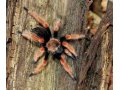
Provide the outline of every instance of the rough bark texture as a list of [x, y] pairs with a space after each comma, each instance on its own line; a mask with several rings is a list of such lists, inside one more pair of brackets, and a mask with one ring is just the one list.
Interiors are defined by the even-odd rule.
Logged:
[[[112, 68], [112, 25], [111, 27], [112, 21], [112, 3], [108, 3], [108, 10], [105, 16], [101, 22], [98, 29], [96, 34], [91, 39], [90, 45], [88, 45], [88, 41], [87, 40], [83, 40], [75, 42], [74, 41], [74, 46], [79, 56], [79, 61], [77, 61], [77, 63], [79, 70], [78, 69], [79, 81], [77, 82], [72, 80], [70, 76], [65, 72], [63, 68], [58, 61], [53, 61], [50, 56], [49, 58], [47, 67], [39, 74], [35, 76], [31, 77], [28, 77], [30, 73], [33, 69], [36, 66], [31, 63], [32, 61], [35, 50], [39, 48], [35, 46], [35, 45], [26, 40], [16, 33], [18, 31], [30, 30], [38, 25], [38, 23], [26, 13], [23, 9], [24, 5], [25, 6], [31, 10], [35, 11], [43, 17], [50, 25], [51, 31], [54, 22], [56, 19], [61, 18], [62, 20], [62, 26], [60, 30], [59, 35], [67, 34], [72, 33], [82, 33], [80, 32], [87, 34], [86, 25], [86, 17], [88, 8], [87, 7], [88, 3], [84, 0], [7, 0], [7, 38], [12, 38], [12, 42], [8, 44], [7, 45], [7, 90], [109, 90], [110, 85], [112, 85], [110, 76]], [[74, 62], [70, 59], [67, 59], [68, 64], [69, 63], [75, 73], [75, 66]], [[108, 23], [111, 24], [106, 27], [103, 27]], [[38, 61], [40, 61], [39, 64], [42, 60], [42, 59]]]
[[[112, 46], [113, 48], [112, 39], [112, 25], [113, 21], [112, 16], [113, 18], [112, 9], [112, 4], [110, 1], [108, 4], [108, 9], [106, 14], [100, 23], [99, 27], [94, 37], [93, 37], [91, 42], [84, 56], [83, 57], [81, 69], [79, 76], [80, 80], [78, 84], [77, 88], [80, 88], [77, 90], [109, 90], [109, 87], [112, 85], [112, 54]], [[110, 86], [109, 85], [110, 83]]]

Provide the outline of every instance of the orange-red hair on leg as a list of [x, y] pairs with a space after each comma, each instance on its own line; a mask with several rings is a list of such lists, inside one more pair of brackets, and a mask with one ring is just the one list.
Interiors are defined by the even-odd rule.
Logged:
[[35, 64], [38, 60], [40, 56], [41, 57], [44, 53], [45, 51], [44, 47], [42, 47], [37, 51], [35, 52], [34, 57], [34, 62]]
[[44, 43], [44, 39], [42, 37], [38, 37], [36, 34], [32, 33], [31, 36], [33, 41], [37, 42]]
[[28, 13], [30, 16], [31, 16], [38, 22], [42, 25], [44, 26], [42, 27], [48, 28], [49, 26], [49, 24], [41, 17], [35, 12], [29, 11], [25, 6], [24, 8]]
[[54, 26], [53, 31], [58, 31], [61, 25], [61, 20], [60, 19], [56, 21]]
[[73, 55], [68, 49], [64, 49], [64, 53], [68, 56], [74, 60], [78, 60], [78, 57]]
[[44, 39], [40, 37], [39, 37], [33, 33], [29, 31], [24, 31], [22, 34], [23, 37], [31, 41], [42, 43], [44, 43]]
[[32, 76], [37, 74], [41, 72], [47, 64], [47, 61], [45, 60], [40, 64], [38, 64], [36, 68], [34, 70], [29, 76]]
[[41, 72], [47, 64], [47, 61], [49, 54], [45, 49], [45, 56], [43, 61], [42, 64], [38, 64], [36, 68], [34, 70], [29, 76], [32, 76], [37, 74]]
[[85, 38], [85, 35], [83, 34], [73, 34], [69, 35], [65, 35], [66, 40], [76, 40], [80, 39]]
[[74, 48], [72, 47], [74, 46], [72, 46], [68, 43], [64, 41], [63, 40], [62, 44], [64, 47], [68, 49], [71, 53], [77, 57], [77, 53], [76, 53]]
[[72, 53], [67, 49], [64, 49], [65, 54], [66, 54], [71, 57], [72, 57]]
[[53, 29], [54, 37], [57, 37], [58, 31], [61, 25], [61, 20], [60, 19], [56, 21]]
[[60, 62], [63, 67], [64, 68], [67, 73], [68, 71], [68, 73], [74, 80], [74, 75], [71, 68], [70, 67], [67, 63], [65, 59], [64, 55], [61, 55], [61, 57]]

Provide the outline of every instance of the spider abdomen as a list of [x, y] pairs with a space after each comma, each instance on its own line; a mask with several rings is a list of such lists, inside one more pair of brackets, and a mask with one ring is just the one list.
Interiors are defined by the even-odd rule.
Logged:
[[39, 37], [43, 37], [45, 39], [45, 43], [49, 41], [51, 37], [51, 33], [49, 28], [37, 27], [35, 28], [33, 28], [32, 31], [34, 33]]

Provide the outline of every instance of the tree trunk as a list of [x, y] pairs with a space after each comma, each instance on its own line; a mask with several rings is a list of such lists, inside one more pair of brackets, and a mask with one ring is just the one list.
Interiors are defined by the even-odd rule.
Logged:
[[[35, 11], [41, 16], [49, 23], [50, 27], [51, 30], [56, 19], [61, 18], [62, 20], [62, 26], [60, 30], [59, 35], [63, 35], [71, 33], [83, 33], [88, 34], [89, 38], [90, 37], [87, 30], [86, 29], [87, 20], [88, 2], [85, 1], [87, 0], [7, 0], [7, 39], [12, 37], [12, 42], [8, 44], [7, 45], [7, 90], [109, 90], [110, 83], [111, 81], [110, 76], [112, 68], [112, 25], [111, 27], [112, 21], [112, 3], [108, 3], [108, 10], [105, 16], [101, 22], [98, 29], [96, 34], [92, 37], [91, 36], [91, 41], [83, 40], [75, 42], [74, 41], [74, 46], [79, 57], [79, 61], [77, 61], [78, 70], [77, 71], [79, 77], [79, 81], [77, 82], [72, 80], [70, 76], [68, 75], [60, 64], [59, 62], [52, 60], [51, 56], [49, 57], [48, 64], [44, 70], [39, 74], [35, 76], [31, 77], [29, 77], [29, 75], [36, 65], [31, 64], [33, 57], [34, 53], [38, 47], [23, 38], [19, 35], [18, 36], [17, 31], [19, 31], [30, 30], [38, 25], [38, 23], [26, 13], [23, 9], [24, 6], [28, 8], [30, 10]], [[73, 60], [67, 58], [67, 62], [69, 63], [72, 68], [74, 72], [76, 72], [76, 68], [75, 70], [76, 65]], [[38, 61], [41, 61], [38, 63], [41, 63], [42, 59]], [[107, 25], [106, 27], [104, 26]]]

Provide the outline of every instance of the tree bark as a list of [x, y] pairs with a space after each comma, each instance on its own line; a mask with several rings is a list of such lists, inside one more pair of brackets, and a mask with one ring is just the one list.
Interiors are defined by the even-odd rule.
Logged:
[[[91, 36], [91, 41], [83, 40], [78, 41], [70, 44], [74, 46], [79, 57], [79, 61], [77, 61], [79, 81], [77, 82], [72, 80], [71, 78], [65, 71], [58, 61], [52, 60], [51, 56], [49, 57], [48, 64], [44, 70], [39, 74], [35, 76], [31, 77], [29, 77], [29, 75], [33, 70], [36, 65], [34, 65], [31, 63], [35, 52], [38, 47], [23, 38], [19, 35], [18, 36], [17, 31], [31, 30], [33, 28], [39, 25], [38, 24], [38, 23], [26, 13], [23, 9], [24, 6], [28, 8], [30, 10], [35, 11], [41, 16], [49, 23], [51, 31], [52, 29], [54, 21], [59, 18], [62, 19], [62, 25], [60, 29], [59, 36], [72, 33], [84, 33], [90, 37], [88, 31], [86, 30], [87, 18], [87, 13], [88, 9], [87, 7], [88, 3], [84, 0], [7, 0], [7, 39], [12, 37], [12, 42], [8, 44], [7, 45], [7, 90], [109, 90], [108, 87], [113, 84], [109, 84], [111, 81], [110, 76], [112, 68], [112, 13], [112, 3], [108, 3], [108, 10], [105, 16], [101, 22], [98, 29], [96, 34], [92, 37]], [[76, 72], [76, 68], [75, 70], [76, 65], [73, 60], [67, 58], [67, 62], [69, 63], [72, 68], [74, 72]], [[41, 64], [41, 62], [43, 58], [39, 60]], [[107, 25], [106, 27], [104, 26]]]
[[95, 35], [92, 39], [90, 44], [83, 57], [81, 69], [79, 76], [80, 80], [77, 86], [77, 89], [80, 90], [111, 90], [113, 89], [108, 89], [112, 87], [112, 52], [113, 46], [112, 41], [113, 43], [112, 39], [113, 21], [113, 15], [112, 2], [109, 2], [108, 5], [106, 14], [100, 23], [97, 31]]

